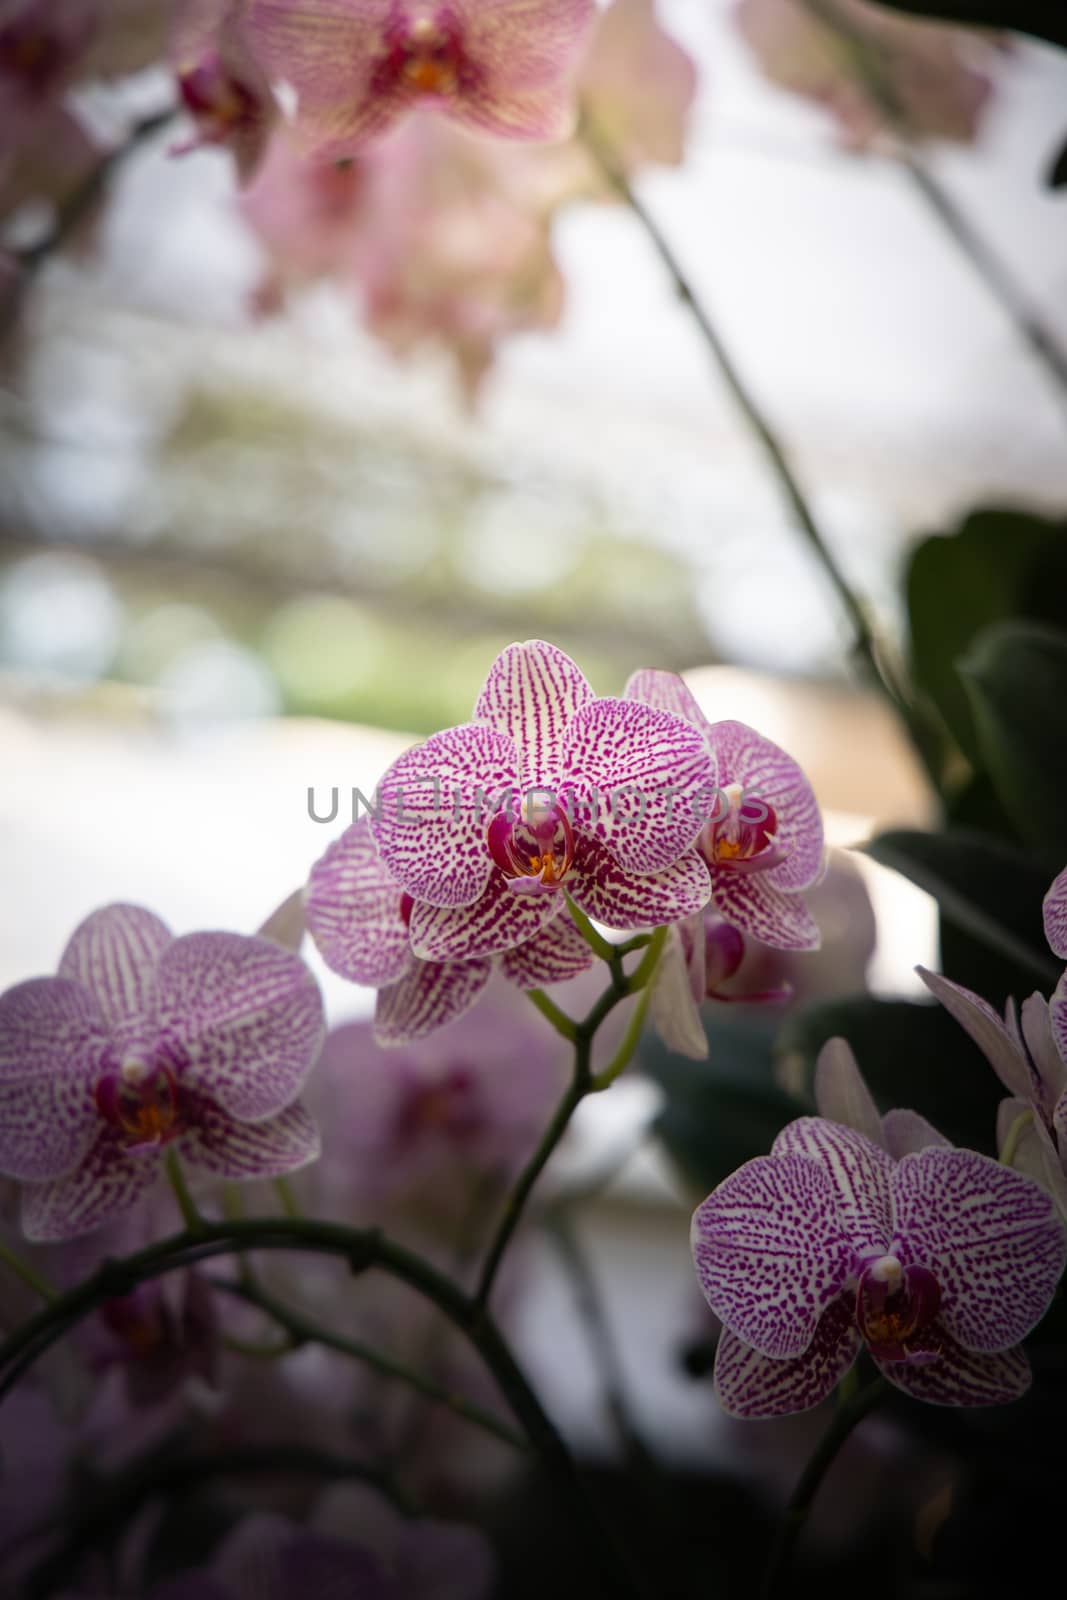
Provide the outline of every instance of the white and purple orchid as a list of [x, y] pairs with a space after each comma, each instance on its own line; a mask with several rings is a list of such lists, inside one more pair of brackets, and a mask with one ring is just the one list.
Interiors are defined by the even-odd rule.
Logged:
[[804, 902], [802, 892], [816, 884], [824, 872], [824, 844], [821, 814], [812, 788], [797, 763], [776, 744], [738, 721], [709, 722], [682, 679], [670, 672], [643, 670], [630, 677], [626, 697], [683, 718], [701, 731], [707, 749], [717, 763], [719, 790], [715, 806], [700, 836], [700, 848], [710, 868], [713, 903], [725, 920], [758, 942], [780, 949], [808, 950], [819, 948], [820, 933]]
[[716, 1357], [715, 1383], [725, 1411], [749, 1419], [807, 1410], [829, 1394], [865, 1346], [885, 1377], [918, 1400], [949, 1406], [989, 1405], [1018, 1399], [1030, 1385], [1029, 1363], [1019, 1343], [1043, 1316], [1064, 1268], [1067, 1239], [1048, 1195], [1028, 1178], [976, 1153], [936, 1145], [897, 1160], [867, 1136], [825, 1119], [808, 1117], [790, 1123], [777, 1137], [770, 1155], [747, 1162], [698, 1207], [691, 1226], [694, 1260], [704, 1295], [724, 1326]]
[[383, 778], [372, 829], [386, 867], [411, 900], [408, 930], [414, 955], [427, 962], [468, 961], [523, 947], [550, 928], [552, 940], [570, 939], [562, 919], [568, 894], [585, 914], [608, 927], [631, 930], [669, 923], [698, 912], [709, 898], [709, 872], [695, 845], [715, 792], [715, 762], [699, 731], [672, 713], [624, 699], [597, 697], [573, 661], [551, 644], [532, 641], [509, 646], [496, 660], [475, 705], [474, 721], [439, 733], [398, 759]]
[[[478, 999], [490, 977], [493, 963], [488, 958], [442, 961], [418, 959], [409, 937], [415, 902], [390, 873], [375, 846], [369, 818], [360, 818], [335, 840], [312, 869], [306, 891], [305, 915], [308, 931], [329, 968], [351, 982], [378, 988], [374, 1032], [378, 1045], [404, 1045], [421, 1038], [463, 1015]], [[568, 915], [523, 943], [503, 952], [498, 960], [504, 976], [523, 989], [567, 980], [590, 967], [594, 955]]]
[[285, 80], [296, 93], [295, 133], [319, 158], [335, 160], [350, 156], [384, 132], [403, 114], [419, 106], [436, 110], [465, 126], [503, 139], [554, 140], [567, 137], [575, 118], [575, 75], [597, 10], [592, 0], [387, 0], [251, 0], [246, 9], [251, 43], [271, 78]]
[[75, 930], [63, 954], [57, 976], [28, 980], [0, 995], [0, 1171], [22, 1183], [22, 1227], [31, 1240], [58, 1240], [87, 1232], [132, 1206], [155, 1182], [164, 1152], [172, 1147], [189, 1166], [229, 1180], [277, 1176], [299, 1168], [319, 1155], [318, 1131], [296, 1097], [322, 1046], [324, 1021], [319, 989], [301, 960], [266, 939], [209, 931], [174, 938], [159, 917], [138, 906], [118, 904], [93, 913]]

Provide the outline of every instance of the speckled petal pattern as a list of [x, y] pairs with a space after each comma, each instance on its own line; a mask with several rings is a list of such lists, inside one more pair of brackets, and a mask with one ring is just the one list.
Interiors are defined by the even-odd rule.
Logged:
[[399, 980], [412, 959], [408, 930], [400, 911], [402, 890], [379, 856], [368, 818], [360, 818], [332, 843], [311, 870], [306, 892], [305, 915], [308, 931], [328, 967], [351, 982], [378, 987]]
[[90, 914], [73, 933], [60, 960], [59, 977], [77, 982], [94, 997], [104, 1018], [114, 1027], [131, 1022], [150, 1021], [154, 1013], [156, 964], [173, 935], [157, 915], [137, 905], [115, 904]]
[[379, 991], [374, 1024], [374, 1037], [380, 1046], [402, 1045], [420, 1039], [460, 1017], [475, 1003], [488, 981], [492, 968], [488, 960], [444, 962], [417, 961], [399, 982]]
[[556, 647], [538, 639], [509, 645], [494, 662], [474, 708], [474, 720], [486, 722], [512, 740], [520, 754], [522, 788], [541, 787], [554, 790], [559, 780], [561, 743], [567, 723], [594, 696], [590, 685], [570, 657]]
[[858, 1260], [886, 1253], [894, 1230], [889, 1187], [894, 1165], [887, 1152], [857, 1131], [817, 1117], [796, 1119], [780, 1132], [771, 1148], [774, 1156], [806, 1157], [817, 1163], [830, 1179], [835, 1195], [837, 1215]]
[[807, 1410], [824, 1400], [853, 1365], [863, 1343], [854, 1316], [854, 1296], [846, 1293], [835, 1298], [821, 1315], [809, 1346], [800, 1356], [778, 1361], [759, 1353], [727, 1330], [722, 1333], [716, 1353], [714, 1389], [726, 1413], [744, 1419], [770, 1418]]

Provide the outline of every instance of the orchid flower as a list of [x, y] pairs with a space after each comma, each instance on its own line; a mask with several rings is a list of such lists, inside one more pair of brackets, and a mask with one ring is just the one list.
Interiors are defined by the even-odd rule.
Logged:
[[698, 1207], [692, 1223], [693, 1254], [703, 1293], [724, 1326], [716, 1357], [715, 1387], [726, 1412], [743, 1418], [769, 1417], [809, 1409], [829, 1394], [865, 1346], [884, 1376], [916, 1399], [955, 1407], [1002, 1403], [1022, 1396], [1030, 1382], [1029, 1364], [1019, 1342], [1043, 1316], [1063, 1271], [1067, 1239], [1049, 1197], [1030, 1179], [977, 1153], [934, 1145], [895, 1160], [868, 1136], [822, 1118], [801, 1118], [781, 1130], [769, 1155], [747, 1162]]
[[474, 130], [507, 139], [550, 140], [566, 137], [574, 120], [574, 76], [596, 11], [594, 0], [352, 0], [249, 0], [247, 11], [252, 46], [271, 78], [285, 80], [297, 94], [294, 131], [305, 147], [323, 160], [341, 160], [356, 153], [412, 108], [429, 107]]
[[719, 790], [716, 805], [700, 837], [700, 849], [710, 867], [713, 905], [725, 920], [755, 940], [779, 949], [818, 949], [820, 933], [801, 896], [821, 878], [824, 868], [823, 828], [817, 800], [800, 767], [779, 747], [743, 723], [734, 721], [708, 722], [682, 679], [671, 673], [645, 669], [633, 675], [626, 688], [626, 697], [684, 718], [701, 732], [707, 750], [717, 761]]
[[0, 1171], [22, 1182], [22, 1228], [34, 1240], [64, 1239], [86, 1232], [131, 1207], [156, 1179], [163, 1153], [172, 1148], [192, 1167], [232, 1180], [275, 1176], [295, 1170], [319, 1155], [318, 1133], [296, 1097], [322, 1045], [324, 1026], [320, 991], [302, 961], [268, 940], [208, 931], [175, 939], [155, 914], [133, 905], [113, 905], [92, 914], [75, 930], [62, 956], [58, 976], [28, 980], [0, 995]]
[[[419, 959], [412, 948], [410, 929], [416, 904], [389, 871], [376, 847], [369, 818], [360, 818], [333, 843], [312, 869], [306, 893], [305, 916], [309, 933], [328, 966], [346, 980], [378, 989], [374, 1034], [379, 1045], [406, 1045], [457, 1019], [476, 1002], [489, 979], [492, 963], [486, 958], [435, 961]], [[500, 963], [504, 976], [523, 990], [565, 980], [588, 968], [595, 957], [569, 917], [564, 917], [550, 928], [539, 930], [525, 943], [501, 952]]]
[[174, 148], [174, 154], [184, 154], [201, 146], [220, 145], [232, 150], [241, 179], [249, 179], [262, 161], [279, 111], [270, 85], [249, 45], [247, 30], [230, 0], [178, 0], [168, 49], [182, 103], [195, 124], [195, 136]]
[[441, 732], [398, 759], [380, 784], [378, 810], [370, 823], [384, 863], [411, 900], [409, 927], [412, 950], [423, 961], [471, 960], [511, 950], [552, 926], [552, 939], [569, 939], [562, 917], [568, 895], [585, 914], [610, 928], [641, 929], [672, 922], [701, 910], [709, 894], [708, 870], [694, 846], [715, 787], [715, 762], [699, 732], [673, 714], [620, 698], [598, 698], [569, 656], [543, 641], [508, 646], [491, 668], [470, 723]]

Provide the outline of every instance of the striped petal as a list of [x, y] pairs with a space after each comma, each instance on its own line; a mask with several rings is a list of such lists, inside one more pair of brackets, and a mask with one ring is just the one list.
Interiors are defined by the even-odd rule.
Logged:
[[552, 85], [565, 75], [580, 55], [596, 15], [595, 0], [450, 0], [450, 6], [460, 21], [467, 53], [487, 75], [491, 92], [518, 94]]
[[940, 1321], [952, 1338], [971, 1351], [1005, 1351], [1025, 1336], [1045, 1312], [1064, 1268], [1067, 1240], [1049, 1196], [1030, 1179], [982, 1155], [966, 1150], [934, 1148], [903, 1158], [891, 1175], [895, 1230], [892, 1250], [905, 1265], [921, 1265], [934, 1274], [941, 1290]]
[[150, 911], [135, 905], [115, 904], [93, 913], [82, 922], [70, 938], [59, 964], [59, 976], [77, 983], [93, 995], [106, 1019], [115, 1027], [152, 1018], [154, 1009], [156, 965], [173, 938], [165, 924]]
[[715, 1390], [721, 1405], [728, 1414], [745, 1419], [769, 1418], [808, 1410], [825, 1399], [854, 1364], [862, 1343], [854, 1312], [854, 1296], [847, 1294], [836, 1297], [821, 1316], [810, 1344], [801, 1355], [785, 1360], [775, 1360], [759, 1353], [727, 1330], [722, 1334], [718, 1345], [715, 1364]]
[[938, 974], [917, 965], [916, 971], [926, 986], [976, 1043], [1010, 1094], [1032, 1099], [1036, 1086], [1026, 1056], [1003, 1021], [986, 1001], [969, 990]]
[[819, 929], [799, 893], [784, 893], [773, 880], [775, 869], [756, 873], [743, 873], [729, 866], [716, 864], [711, 869], [712, 895], [716, 908], [727, 921], [755, 940], [776, 949], [795, 950], [814, 950], [820, 947], [821, 937]]
[[407, 926], [401, 913], [401, 889], [379, 855], [368, 818], [360, 818], [332, 843], [311, 870], [306, 892], [305, 915], [308, 930], [327, 967], [352, 982], [378, 987], [398, 981], [412, 960]]
[[221, 932], [192, 934], [174, 941], [163, 954], [158, 969], [160, 1042], [186, 1087], [200, 1091], [240, 1120], [260, 1121], [280, 1111], [294, 1099], [319, 1052], [325, 1031], [322, 1002], [317, 984], [301, 960], [267, 940]]
[[836, 1213], [857, 1258], [884, 1254], [889, 1247], [893, 1226], [889, 1184], [895, 1166], [888, 1153], [859, 1132], [820, 1118], [808, 1117], [795, 1120], [780, 1131], [772, 1147], [772, 1156], [806, 1157], [819, 1165], [830, 1181], [835, 1195]]
[[747, 725], [736, 721], [722, 721], [711, 724], [711, 742], [718, 759], [719, 783], [724, 786], [735, 783], [774, 808], [778, 824], [777, 841], [786, 852], [786, 860], [766, 873], [777, 889], [793, 893], [811, 886], [823, 875], [824, 845], [822, 820], [815, 794], [800, 767], [785, 751]]
[[40, 1181], [58, 1178], [71, 1171], [84, 1157], [98, 1133], [100, 1125], [93, 1094], [93, 1079], [84, 1072], [66, 1070], [49, 1076], [0, 1081], [0, 1172], [19, 1181]]
[[703, 730], [708, 738], [709, 746], [711, 725], [682, 678], [674, 673], [653, 669], [643, 669], [634, 673], [627, 682], [624, 692], [624, 697], [673, 714]]
[[938, 1358], [930, 1362], [876, 1361], [884, 1377], [915, 1399], [938, 1405], [968, 1407], [1009, 1403], [1022, 1397], [1030, 1387], [1031, 1373], [1027, 1357], [1020, 1346], [994, 1353], [970, 1351], [957, 1344], [943, 1328], [936, 1323], [931, 1331], [941, 1348]]
[[589, 840], [581, 841], [566, 885], [575, 903], [590, 917], [608, 927], [623, 931], [654, 927], [678, 922], [701, 911], [708, 902], [711, 881], [705, 863], [696, 850], [689, 850], [661, 871], [641, 874], [625, 870], [607, 849]]
[[159, 1148], [134, 1151], [127, 1150], [109, 1129], [100, 1135], [74, 1170], [52, 1182], [26, 1184], [22, 1191], [22, 1228], [27, 1237], [34, 1242], [48, 1242], [76, 1237], [92, 1230], [131, 1208], [155, 1182], [159, 1171]]
[[812, 1342], [822, 1313], [841, 1291], [851, 1267], [852, 1253], [837, 1212], [835, 1188], [824, 1169], [806, 1157], [788, 1155], [755, 1158], [724, 1181], [694, 1213], [690, 1239], [697, 1271], [705, 1297], [726, 1328], [762, 1354], [777, 1359], [801, 1355]]
[[522, 788], [554, 788], [559, 780], [562, 736], [569, 722], [593, 696], [592, 688], [573, 661], [559, 649], [538, 639], [509, 645], [493, 664], [474, 708], [474, 720], [486, 722], [513, 741], [520, 754]]
[[379, 990], [374, 1025], [374, 1038], [380, 1046], [402, 1045], [422, 1038], [460, 1017], [475, 1003], [489, 979], [492, 965], [486, 959], [448, 962], [416, 961], [409, 972], [396, 984]]
[[1067, 959], [1067, 867], [1054, 880], [1043, 900], [1043, 917], [1045, 937], [1054, 954], [1063, 959]]
[[470, 905], [483, 893], [493, 867], [486, 843], [487, 826], [495, 807], [520, 792], [519, 757], [511, 738], [487, 725], [473, 723], [443, 731], [398, 758], [381, 782], [379, 811], [370, 823], [386, 867], [415, 900], [448, 907]]
[[501, 959], [501, 972], [522, 990], [566, 981], [589, 969], [596, 959], [589, 945], [568, 914], [558, 917], [531, 939], [505, 952]]
[[1049, 1024], [1053, 1045], [1062, 1062], [1067, 1062], [1067, 972], [1057, 985], [1049, 1002]]
[[668, 712], [623, 699], [603, 698], [588, 702], [569, 722], [562, 744], [561, 793], [573, 798], [575, 830], [607, 847], [624, 871], [647, 874], [667, 867], [693, 845], [712, 805], [716, 780], [715, 765], [699, 729]]
[[529, 941], [554, 924], [566, 907], [563, 897], [559, 892], [527, 896], [511, 893], [502, 875], [495, 869], [484, 891], [473, 904], [455, 907], [439, 907], [417, 902], [412, 908], [409, 931], [411, 951], [422, 961], [462, 961], [499, 954]]
[[839, 1037], [828, 1040], [819, 1053], [814, 1076], [814, 1094], [820, 1117], [860, 1132], [873, 1143], [884, 1148], [886, 1144], [881, 1117], [847, 1041]]
[[103, 1019], [95, 1000], [86, 990], [70, 979], [49, 977], [28, 980], [9, 989], [0, 998], [0, 1081], [17, 1078], [88, 1073], [98, 1064], [108, 1042]]
[[181, 1138], [181, 1154], [193, 1165], [218, 1176], [230, 1179], [270, 1178], [290, 1173], [317, 1159], [321, 1152], [319, 1132], [309, 1114], [300, 1103], [294, 1103], [278, 1114], [253, 1124], [236, 1120], [219, 1107], [205, 1100], [198, 1103], [194, 1123]]

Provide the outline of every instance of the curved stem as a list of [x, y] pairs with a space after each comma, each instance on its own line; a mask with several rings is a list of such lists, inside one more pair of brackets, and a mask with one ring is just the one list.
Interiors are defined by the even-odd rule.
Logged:
[[0, 1240], [0, 1262], [5, 1266], [44, 1301], [49, 1302], [58, 1298], [58, 1290], [50, 1283], [17, 1253]]
[[105, 1261], [89, 1278], [21, 1325], [0, 1345], [0, 1400], [20, 1378], [63, 1335], [106, 1301], [129, 1294], [138, 1284], [201, 1261], [250, 1250], [293, 1251], [334, 1256], [346, 1261], [355, 1274], [374, 1269], [385, 1271], [430, 1301], [464, 1334], [482, 1358], [554, 1482], [560, 1500], [589, 1544], [596, 1543], [596, 1569], [600, 1576], [621, 1586], [621, 1593], [640, 1594], [611, 1533], [590, 1501], [574, 1460], [485, 1307], [419, 1257], [374, 1230], [359, 1230], [317, 1219], [276, 1217], [209, 1223], [158, 1242], [131, 1256]]
[[884, 1379], [878, 1378], [839, 1405], [834, 1417], [803, 1471], [789, 1500], [772, 1548], [760, 1593], [762, 1600], [772, 1600], [785, 1585], [793, 1552], [819, 1488], [843, 1445], [854, 1429], [883, 1398], [888, 1386]]
[[525, 1438], [504, 1420], [461, 1396], [455, 1394], [425, 1375], [360, 1340], [327, 1329], [281, 1301], [257, 1284], [242, 1284], [211, 1278], [212, 1287], [260, 1308], [291, 1336], [290, 1350], [306, 1343], [315, 1343], [365, 1363], [383, 1376], [402, 1381], [429, 1399], [445, 1406], [463, 1419], [476, 1425], [519, 1450], [527, 1450]]
[[180, 1159], [175, 1148], [171, 1146], [166, 1152], [164, 1159], [164, 1167], [166, 1176], [174, 1193], [182, 1219], [187, 1229], [193, 1232], [198, 1231], [202, 1225], [202, 1219], [189, 1189]]
[[559, 1034], [570, 1042], [574, 1042], [577, 1036], [577, 1024], [553, 1002], [543, 990], [535, 988], [526, 991], [527, 997], [541, 1013], [555, 1030]]
[[592, 1078], [591, 1087], [594, 1092], [600, 1092], [609, 1087], [627, 1066], [637, 1046], [651, 999], [652, 984], [668, 931], [665, 926], [657, 929], [631, 981], [634, 991], [640, 991], [640, 996], [618, 1049], [609, 1064]]

